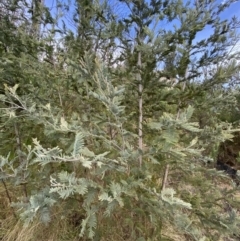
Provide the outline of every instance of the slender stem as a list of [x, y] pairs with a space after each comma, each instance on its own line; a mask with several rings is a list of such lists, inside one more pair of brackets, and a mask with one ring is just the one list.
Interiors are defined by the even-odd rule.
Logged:
[[[22, 146], [20, 136], [19, 130], [17, 125], [15, 121], [14, 123], [15, 134], [16, 136], [17, 148], [19, 163], [19, 165], [21, 165], [23, 161], [22, 158], [21, 154], [22, 148]], [[28, 197], [27, 187], [27, 183], [25, 182], [22, 183], [23, 191], [23, 192], [26, 198]]]
[[162, 182], [162, 186], [161, 190], [164, 190], [166, 186], [167, 180], [169, 169], [169, 164], [167, 164], [164, 174], [164, 177]]
[[[2, 179], [1, 180], [3, 185], [8, 199], [9, 200], [9, 204], [13, 203], [12, 202], [12, 200], [9, 192], [5, 181]], [[12, 207], [11, 206], [12, 212], [15, 218], [17, 217], [15, 212], [14, 211]]]
[[[137, 75], [137, 79], [139, 82], [139, 125], [138, 129], [139, 143], [139, 153], [140, 151], [139, 160], [139, 166], [141, 169], [142, 165], [142, 161], [143, 143], [143, 133], [142, 129], [143, 115], [143, 100], [142, 95], [143, 89], [142, 80], [140, 72]], [[139, 68], [140, 69], [138, 70], [139, 72], [142, 64], [141, 61], [141, 54], [142, 53], [138, 52], [138, 61], [137, 65]]]
[[4, 180], [3, 179], [1, 180], [5, 190], [7, 196], [10, 204], [11, 202], [12, 204], [12, 201], [11, 197], [7, 188], [7, 186]]

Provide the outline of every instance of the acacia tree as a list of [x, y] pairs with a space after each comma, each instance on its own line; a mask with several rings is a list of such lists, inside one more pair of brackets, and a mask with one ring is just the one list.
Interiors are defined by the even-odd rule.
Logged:
[[[1, 127], [3, 131], [1, 133], [1, 155], [11, 155], [11, 159], [15, 164], [17, 177], [14, 181], [10, 178], [11, 182], [23, 187], [24, 199], [27, 199], [31, 189], [28, 184], [28, 172], [26, 168], [28, 161], [25, 157], [24, 146], [31, 141], [31, 136], [28, 132], [29, 128], [34, 132], [43, 132], [43, 128], [39, 124], [32, 122], [31, 118], [26, 121], [26, 109], [29, 107], [28, 104], [44, 104], [46, 100], [45, 97], [49, 98], [53, 94], [47, 91], [51, 82], [51, 87], [56, 87], [55, 82], [56, 77], [51, 76], [51, 68], [53, 64], [47, 59], [52, 56], [51, 35], [49, 34], [47, 39], [40, 38], [40, 25], [52, 23], [52, 19], [48, 10], [42, 6], [40, 7], [33, 7], [38, 9], [35, 18], [28, 13], [32, 11], [32, 5], [23, 1], [19, 1], [13, 2], [4, 0], [1, 4], [1, 19], [0, 60], [1, 75], [0, 82], [1, 104], [1, 114]], [[7, 94], [10, 89], [20, 97], [25, 96], [23, 101], [13, 96], [11, 97]], [[2, 172], [2, 181], [4, 182], [6, 175]], [[37, 27], [37, 33], [33, 34], [33, 28]], [[34, 105], [31, 111], [33, 115], [35, 108]], [[11, 200], [10, 196], [8, 195], [9, 200]], [[39, 75], [40, 71], [43, 74]], [[28, 99], [29, 103], [25, 100]]]
[[[215, 86], [224, 85], [224, 83], [228, 83], [232, 75], [238, 72], [238, 65], [234, 60], [239, 57], [237, 52], [232, 52], [228, 50], [237, 44], [238, 38], [233, 32], [239, 24], [236, 17], [229, 21], [221, 20], [218, 16], [232, 3], [218, 4], [215, 2], [205, 2], [185, 3], [173, 2], [169, 3], [160, 1], [121, 1], [129, 11], [129, 16], [122, 18], [120, 16], [119, 24], [125, 24], [120, 46], [124, 46], [121, 58], [125, 60], [125, 69], [129, 72], [135, 72], [135, 78], [140, 80], [130, 82], [134, 85], [139, 84], [138, 88], [134, 87], [132, 91], [139, 95], [139, 144], [142, 143], [142, 114], [144, 109], [146, 118], [170, 109], [179, 111], [183, 108], [190, 104], [194, 105], [194, 100], [198, 95], [201, 100], [201, 96]], [[203, 39], [198, 40], [200, 34], [207, 27], [213, 29], [212, 35]], [[166, 94], [163, 87], [170, 84], [175, 86], [175, 89]], [[146, 103], [145, 106], [141, 106], [143, 95]], [[213, 66], [211, 71], [206, 71], [210, 66], [210, 61]], [[143, 62], [142, 67], [136, 67]], [[154, 104], [160, 100], [161, 104]], [[139, 148], [141, 153], [142, 148], [140, 144]], [[134, 104], [134, 99], [129, 102]], [[201, 73], [208, 73], [206, 76]], [[164, 28], [160, 27], [164, 24]], [[147, 103], [151, 103], [149, 107]]]
[[[213, 178], [220, 181], [222, 174], [213, 169], [209, 170], [201, 164], [210, 158], [220, 141], [231, 137], [233, 130], [228, 123], [224, 124], [217, 118], [217, 111], [223, 111], [223, 99], [217, 86], [228, 82], [228, 78], [238, 70], [234, 62], [218, 65], [211, 75], [201, 76], [201, 69], [224, 58], [236, 58], [237, 54], [226, 55], [227, 48], [233, 44], [229, 30], [234, 29], [237, 21], [223, 22], [218, 16], [231, 2], [219, 5], [215, 2], [203, 1], [192, 3], [183, 3], [179, 1], [159, 1], [127, 0], [118, 2], [127, 12], [124, 17], [115, 15], [106, 16], [102, 6], [93, 1], [77, 1], [77, 31], [65, 35], [65, 31], [60, 31], [63, 36], [62, 46], [58, 47], [51, 45], [52, 37], [50, 42], [44, 42], [48, 38], [32, 39], [26, 31], [23, 36], [36, 47], [26, 52], [20, 50], [21, 58], [17, 58], [20, 66], [29, 64], [30, 68], [20, 68], [21, 77], [20, 88], [28, 81], [30, 89], [18, 90], [17, 86], [6, 86], [2, 95], [1, 122], [5, 128], [1, 133], [1, 138], [7, 140], [8, 127], [17, 120], [25, 134], [25, 138], [21, 138], [22, 146], [21, 151], [17, 150], [18, 146], [7, 143], [1, 159], [1, 178], [7, 185], [11, 183], [24, 184], [28, 183], [28, 193], [23, 202], [18, 202], [13, 206], [20, 209], [19, 217], [29, 224], [37, 216], [42, 222], [52, 224], [51, 216], [55, 206], [54, 220], [61, 219], [58, 213], [67, 219], [73, 214], [81, 223], [80, 237], [96, 240], [118, 239], [116, 230], [123, 240], [161, 240], [171, 235], [165, 232], [169, 226], [185, 240], [220, 240], [220, 236], [230, 236], [239, 232], [239, 220], [236, 216], [234, 208], [239, 208], [232, 198], [235, 188], [224, 190], [214, 184]], [[199, 42], [194, 38], [207, 24], [214, 28], [214, 35]], [[199, 124], [200, 108], [206, 109], [210, 106], [217, 107], [209, 112], [213, 117], [211, 123], [204, 121]], [[22, 114], [15, 115], [15, 111], [7, 103], [13, 104], [17, 102]], [[229, 92], [228, 104], [234, 107], [234, 97]], [[114, 59], [112, 50], [120, 48], [118, 59]], [[17, 71], [8, 67], [8, 76], [13, 77]], [[91, 24], [98, 18], [103, 30]], [[22, 163], [15, 163], [20, 151]], [[46, 58], [39, 59], [35, 57], [45, 52]], [[170, 28], [162, 28], [162, 23], [170, 24]], [[226, 212], [225, 204], [233, 207]], [[3, 57], [11, 60], [11, 55], [7, 54]], [[55, 240], [61, 240], [59, 235]]]

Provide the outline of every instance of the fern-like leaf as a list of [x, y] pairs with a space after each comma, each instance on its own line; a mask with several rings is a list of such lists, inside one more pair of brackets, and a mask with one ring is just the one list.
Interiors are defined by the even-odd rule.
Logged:
[[74, 145], [73, 147], [73, 151], [72, 155], [75, 157], [76, 156], [80, 153], [80, 151], [84, 146], [84, 137], [82, 133], [77, 133], [75, 139]]

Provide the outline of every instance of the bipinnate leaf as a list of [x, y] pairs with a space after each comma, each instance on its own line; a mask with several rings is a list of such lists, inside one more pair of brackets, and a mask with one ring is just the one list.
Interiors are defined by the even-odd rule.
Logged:
[[167, 202], [172, 205], [177, 205], [182, 206], [188, 209], [192, 209], [192, 205], [189, 203], [185, 202], [182, 200], [178, 198], [177, 198], [173, 196], [177, 193], [176, 192], [174, 189], [170, 188], [166, 188], [162, 190], [161, 195], [162, 201], [163, 199], [166, 203]]
[[72, 155], [75, 157], [79, 154], [80, 154], [80, 150], [84, 147], [84, 137], [82, 133], [77, 133], [75, 137], [75, 142], [74, 142]]

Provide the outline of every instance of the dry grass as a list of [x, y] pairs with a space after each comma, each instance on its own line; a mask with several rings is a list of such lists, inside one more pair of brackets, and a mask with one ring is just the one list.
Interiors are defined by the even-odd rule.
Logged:
[[[29, 226], [25, 227], [22, 222], [16, 219], [11, 213], [9, 206], [4, 206], [9, 215], [7, 219], [2, 219], [0, 224], [1, 232], [0, 240], [5, 241], [85, 241], [89, 239], [79, 238], [80, 226], [74, 227], [70, 222], [69, 218], [61, 219], [61, 212], [64, 210], [55, 209], [52, 221], [48, 226], [42, 224], [36, 219]], [[100, 241], [132, 241], [137, 239], [137, 237], [142, 236], [152, 241], [158, 241], [160, 237], [156, 239], [152, 239], [151, 237], [154, 231], [154, 228], [147, 218], [140, 218], [135, 216], [131, 217], [126, 211], [122, 210], [110, 218], [103, 220], [103, 216], [100, 213], [100, 217], [99, 227], [101, 231], [100, 236], [105, 237], [97, 239]], [[186, 239], [175, 231], [171, 226], [165, 226], [162, 235], [165, 239], [163, 240], [185, 241]], [[129, 215], [129, 219], [125, 218]]]
[[[78, 241], [80, 240], [78, 236], [79, 232], [69, 224], [69, 220], [65, 218], [66, 219], [61, 219], [61, 212], [64, 210], [58, 209], [53, 210], [52, 220], [51, 224], [47, 225], [42, 224], [36, 219], [28, 227], [24, 226], [22, 221], [15, 217], [13, 213], [13, 210], [10, 205], [3, 186], [0, 186], [0, 240], [3, 241], [65, 241], [69, 240], [74, 241]], [[14, 197], [13, 193], [10, 194]]]
[[[13, 214], [4, 189], [0, 186], [0, 240], [5, 241], [85, 241], [88, 239], [79, 238], [81, 215], [76, 213], [74, 207], [70, 213], [71, 214], [75, 214], [62, 218], [65, 209], [66, 210], [64, 206], [59, 207], [54, 209], [52, 213], [52, 222], [47, 226], [42, 224], [36, 219], [28, 227], [24, 227], [22, 222], [16, 219]], [[156, 239], [156, 232], [158, 232], [149, 221], [149, 217], [139, 216], [133, 213], [129, 213], [129, 209], [122, 209], [113, 213], [115, 213], [112, 217], [107, 219], [103, 217], [103, 213], [99, 213], [99, 228], [101, 232], [98, 237], [105, 237], [97, 239], [100, 241], [133, 241], [137, 239], [136, 237], [144, 236], [146, 240], [151, 241], [165, 240], [166, 241], [188, 241], [192, 239], [180, 233], [170, 225], [163, 225], [161, 234]], [[222, 189], [231, 189], [231, 185], [219, 181], [218, 186]], [[240, 191], [234, 193], [233, 198], [238, 202], [240, 202]], [[80, 222], [76, 224], [70, 222], [74, 218], [80, 218]], [[184, 187], [190, 192], [193, 191], [191, 186]], [[225, 239], [219, 239], [219, 241], [225, 241]], [[137, 204], [133, 204], [133, 206], [137, 206]]]
[[7, 219], [9, 220], [4, 220], [3, 225], [4, 226], [9, 228], [7, 230], [5, 227], [5, 233], [1, 240], [4, 241], [61, 241], [65, 241], [69, 240], [74, 241], [79, 241], [78, 233], [74, 230], [72, 228], [67, 222], [67, 220], [53, 220], [50, 225], [47, 226], [39, 222], [37, 219], [32, 223], [29, 226], [25, 227], [21, 221], [12, 220], [14, 219], [12, 218]]

